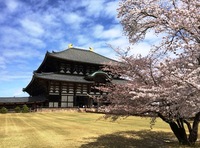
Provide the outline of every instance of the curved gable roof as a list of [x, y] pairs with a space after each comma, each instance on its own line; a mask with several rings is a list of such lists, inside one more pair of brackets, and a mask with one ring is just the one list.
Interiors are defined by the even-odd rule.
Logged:
[[80, 62], [94, 64], [103, 64], [107, 63], [112, 62], [116, 63], [117, 61], [114, 60], [101, 55], [92, 51], [88, 50], [81, 49], [75, 48], [71, 48], [64, 50], [64, 51], [48, 53], [49, 55], [50, 56], [61, 59], [66, 60]]
[[106, 64], [111, 62], [116, 64], [119, 63], [118, 61], [108, 58], [92, 51], [83, 49], [75, 48], [70, 48], [62, 51], [56, 52], [53, 51], [52, 53], [48, 52], [48, 50], [41, 64], [35, 72], [39, 72], [44, 65], [45, 65], [49, 58], [59, 59], [67, 61], [79, 62], [83, 63], [94, 64], [101, 65]]

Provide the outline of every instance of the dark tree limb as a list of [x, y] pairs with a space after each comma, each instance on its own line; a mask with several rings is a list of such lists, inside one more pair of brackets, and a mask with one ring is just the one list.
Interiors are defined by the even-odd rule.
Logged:
[[189, 136], [189, 142], [192, 144], [194, 144], [196, 141], [198, 137], [198, 126], [200, 119], [200, 112], [199, 112], [195, 115], [194, 119], [193, 126]]
[[187, 120], [183, 120], [183, 122], [187, 125], [189, 132], [190, 134], [192, 130], [191, 124], [187, 121]]
[[183, 119], [181, 118], [177, 119], [176, 122], [172, 120], [170, 120], [165, 117], [160, 113], [157, 113], [160, 118], [164, 121], [170, 125], [170, 127], [174, 134], [177, 138], [179, 142], [180, 143], [184, 145], [188, 145], [190, 144], [188, 140], [187, 136], [183, 123]]
[[161, 113], [156, 113], [158, 114], [158, 118], [159, 117], [164, 121], [169, 124], [171, 121], [163, 116]]

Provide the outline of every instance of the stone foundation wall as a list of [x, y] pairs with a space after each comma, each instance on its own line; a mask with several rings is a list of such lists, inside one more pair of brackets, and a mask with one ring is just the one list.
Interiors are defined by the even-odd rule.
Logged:
[[78, 108], [80, 109], [76, 108], [39, 108], [35, 111], [40, 112], [85, 112], [85, 108]]
[[104, 111], [100, 110], [99, 110], [96, 108], [39, 108], [33, 111], [40, 112], [84, 112], [99, 113], [106, 113]]

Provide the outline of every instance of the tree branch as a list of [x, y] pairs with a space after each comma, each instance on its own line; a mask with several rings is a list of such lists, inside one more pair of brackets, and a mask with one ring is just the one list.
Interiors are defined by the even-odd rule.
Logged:
[[162, 114], [158, 112], [157, 115], [158, 113], [158, 117], [159, 117], [164, 121], [167, 123], [170, 123], [171, 121], [163, 116]]
[[192, 130], [191, 124], [187, 121], [187, 120], [183, 120], [183, 122], [187, 125], [189, 132], [190, 134]]

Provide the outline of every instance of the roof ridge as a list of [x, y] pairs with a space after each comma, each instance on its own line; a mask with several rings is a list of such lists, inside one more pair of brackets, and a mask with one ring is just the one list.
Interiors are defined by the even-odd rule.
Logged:
[[115, 61], [116, 62], [120, 62], [111, 58], [109, 58], [96, 52], [81, 48], [77, 48], [73, 47], [72, 48], [68, 48], [64, 50], [56, 52], [53, 51], [53, 52], [49, 54], [57, 54], [67, 52], [69, 50], [75, 50], [83, 52], [89, 52], [97, 55], [105, 58], [109, 60]]
[[88, 51], [90, 51], [82, 48], [78, 48], [72, 47], [73, 48], [69, 48], [59, 51], [52, 51], [51, 54], [55, 54], [59, 53], [66, 52], [66, 51], [71, 49], [76, 50]]

